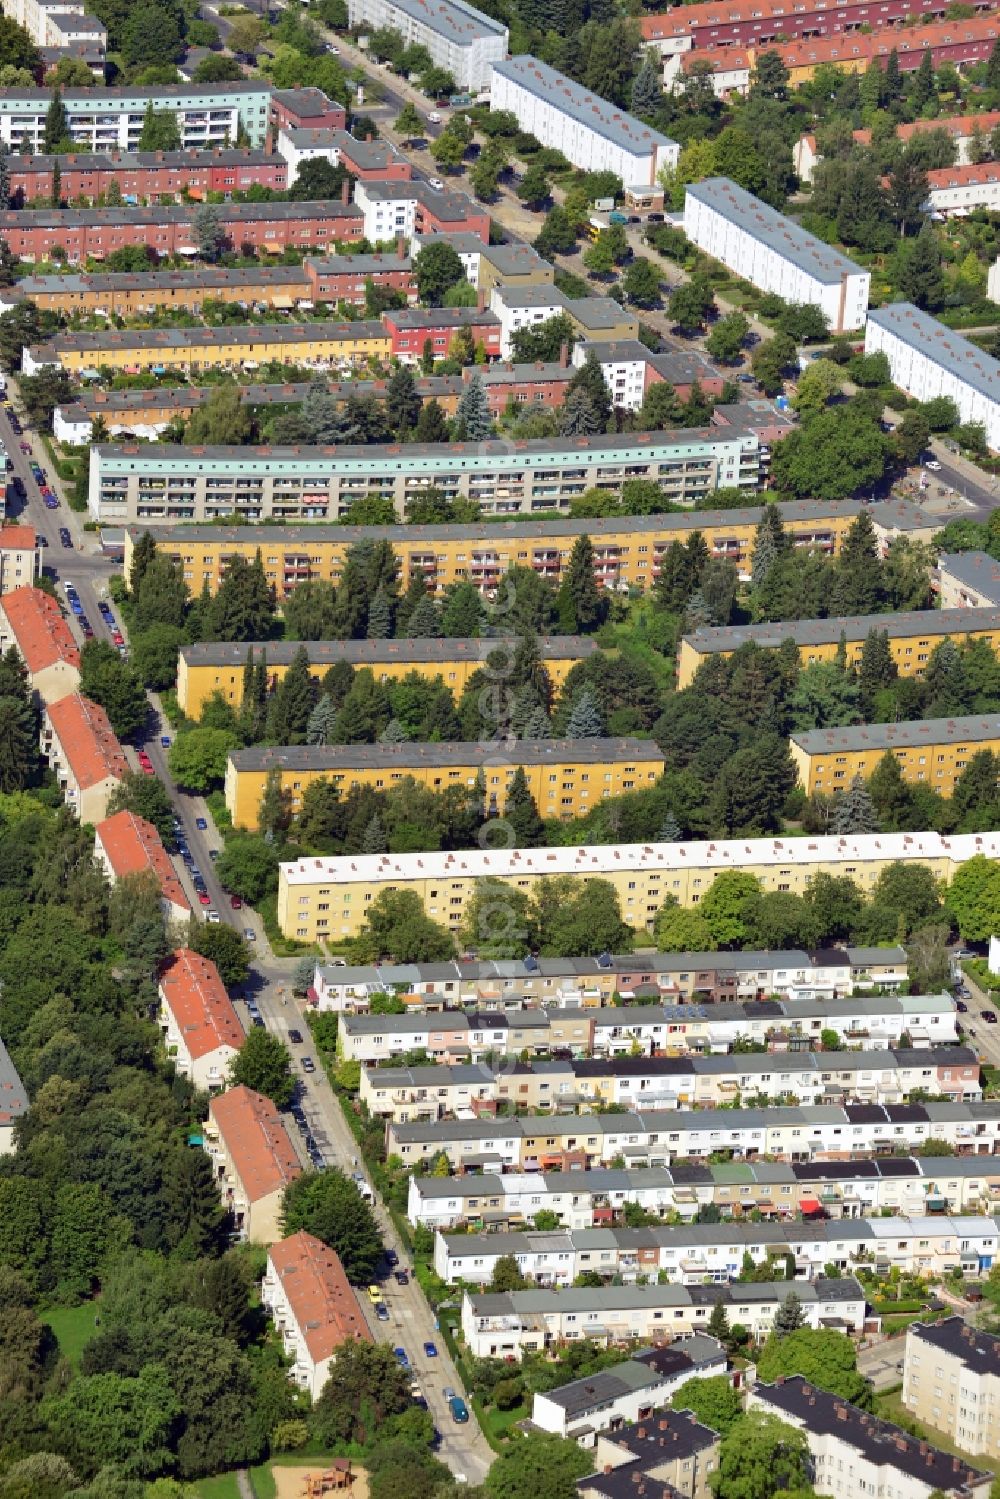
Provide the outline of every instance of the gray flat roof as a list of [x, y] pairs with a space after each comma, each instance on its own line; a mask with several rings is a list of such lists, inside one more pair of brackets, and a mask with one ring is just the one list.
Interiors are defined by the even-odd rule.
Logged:
[[336, 772], [359, 768], [379, 770], [407, 769], [422, 764], [445, 767], [478, 764], [534, 764], [574, 762], [596, 764], [663, 756], [653, 741], [624, 737], [610, 738], [519, 740], [512, 744], [502, 739], [470, 742], [385, 743], [333, 746], [254, 747], [232, 751], [229, 758], [237, 771], [250, 772], [274, 769]]
[[670, 138], [646, 125], [639, 119], [587, 89], [531, 55], [523, 55], [492, 63], [492, 71], [524, 88], [588, 129], [607, 138], [620, 147], [634, 153], [647, 153], [676, 144]]
[[840, 751], [891, 750], [1000, 740], [1000, 714], [989, 715], [971, 715], [954, 718], [851, 726], [796, 732], [791, 735], [791, 741], [809, 755]]
[[597, 330], [637, 322], [636, 315], [614, 299], [609, 297], [584, 297], [571, 300], [566, 306], [570, 316], [585, 328]]
[[[60, 91], [63, 102], [71, 111], [74, 106], [92, 104], [98, 108], [112, 109], [116, 105], [127, 104], [132, 100], [166, 102], [188, 99], [199, 102], [216, 98], [223, 100], [247, 94], [272, 94], [272, 87], [267, 81], [246, 78], [238, 81], [209, 84], [158, 85], [154, 87], [121, 86], [85, 87], [65, 87]], [[51, 88], [34, 88], [6, 87], [0, 95], [0, 105], [36, 104], [47, 108], [51, 100]]]
[[964, 337], [910, 303], [898, 302], [869, 311], [869, 320], [917, 350], [922, 355], [993, 402], [1000, 402], [1000, 364]]
[[[109, 272], [32, 275], [21, 278], [16, 288], [28, 296], [49, 295], [61, 292], [83, 293], [89, 291], [101, 293], [153, 290], [168, 288], [208, 290], [247, 285], [302, 286], [306, 280], [298, 267], [274, 266], [249, 269], [207, 266], [196, 269], [183, 269], [143, 273]], [[154, 397], [161, 393], [156, 391], [127, 392]], [[114, 396], [120, 392], [107, 392]], [[353, 257], [340, 257], [349, 260]]]
[[791, 639], [799, 646], [835, 644], [843, 637], [850, 642], [864, 641], [871, 632], [887, 631], [893, 638], [940, 638], [952, 634], [961, 639], [969, 633], [1000, 629], [1000, 609], [977, 609], [960, 608], [949, 610], [931, 610], [807, 620], [722, 627], [703, 627], [682, 637], [701, 654], [734, 651], [744, 644], [754, 643], [763, 648], [778, 648], [784, 640]]
[[864, 274], [863, 268], [804, 229], [798, 224], [727, 178], [715, 177], [687, 186], [686, 192], [770, 248], [817, 280], [838, 285], [845, 276]]
[[389, 0], [389, 10], [396, 9], [459, 47], [469, 46], [478, 39], [506, 34], [506, 26], [459, 0]]
[[114, 329], [93, 333], [73, 333], [58, 335], [49, 341], [35, 346], [32, 353], [43, 359], [47, 350], [99, 353], [106, 349], [153, 351], [158, 348], [223, 347], [232, 344], [254, 345], [307, 343], [323, 341], [352, 341], [387, 337], [381, 322], [361, 320], [347, 324], [324, 320], [305, 325], [280, 323], [271, 325], [124, 330]]
[[989, 597], [994, 605], [1000, 606], [1000, 562], [981, 550], [957, 553], [941, 554], [938, 559], [938, 572], [947, 574], [956, 581]]
[[[206, 642], [182, 646], [181, 655], [189, 666], [243, 667], [250, 652], [257, 658], [265, 657], [268, 665], [290, 665], [299, 649], [304, 646], [312, 664], [329, 665], [345, 660], [356, 666], [377, 665], [384, 662], [399, 661], [416, 663], [468, 659], [485, 662], [493, 650], [509, 650], [513, 638], [485, 637], [477, 638], [324, 641], [312, 642], [279, 641], [248, 643]], [[564, 636], [538, 639], [537, 644], [542, 659], [587, 658], [598, 651], [597, 643], [590, 637]]]
[[[606, 534], [629, 534], [667, 539], [665, 533], [720, 528], [757, 526], [764, 513], [764, 506], [749, 506], [743, 509], [686, 511], [656, 515], [585, 518], [556, 517], [550, 520], [515, 521], [498, 526], [495, 520], [480, 524], [400, 525], [381, 527], [354, 527], [345, 525], [233, 526], [198, 525], [130, 526], [134, 538], [151, 528], [159, 544], [207, 541], [235, 544], [285, 545], [289, 547], [335, 541], [347, 545], [377, 537], [399, 545], [424, 540], [431, 546], [443, 541], [480, 543], [493, 549], [509, 543], [554, 537], [574, 538], [588, 534], [598, 545]], [[213, 387], [180, 387], [166, 390], [96, 392], [77, 403], [89, 412], [102, 411], [120, 399], [127, 405], [155, 404], [158, 399], [178, 397], [178, 404], [196, 393], [206, 399]], [[784, 525], [855, 517], [864, 507], [853, 499], [835, 502], [795, 501], [781, 506]], [[244, 387], [248, 391], [298, 392], [285, 395], [285, 401], [304, 398], [308, 385], [290, 386]], [[332, 389], [364, 390], [370, 382], [347, 382]], [[636, 955], [628, 955], [628, 962], [638, 962]]]

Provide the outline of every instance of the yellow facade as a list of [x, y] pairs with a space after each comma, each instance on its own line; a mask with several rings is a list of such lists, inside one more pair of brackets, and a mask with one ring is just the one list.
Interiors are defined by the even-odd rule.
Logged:
[[[457, 696], [461, 693], [469, 677], [484, 664], [485, 655], [492, 645], [501, 646], [502, 642], [484, 642], [476, 640], [439, 642], [442, 650], [437, 660], [420, 660], [411, 647], [419, 647], [423, 642], [398, 641], [368, 642], [374, 648], [374, 659], [355, 663], [358, 669], [371, 669], [379, 682], [397, 680], [415, 671], [429, 680], [438, 679]], [[180, 710], [192, 719], [200, 718], [208, 699], [218, 692], [236, 709], [242, 704], [244, 662], [228, 664], [193, 661], [182, 650], [178, 664], [177, 697]], [[563, 654], [554, 636], [554, 653], [545, 652], [542, 660], [554, 686], [558, 688], [573, 667], [598, 649], [590, 641], [583, 648], [580, 641], [567, 637]], [[283, 678], [291, 662], [278, 662], [268, 655], [267, 666], [269, 681], [274, 685]], [[311, 675], [321, 681], [332, 663], [325, 658], [309, 662]], [[454, 656], [447, 655], [447, 646], [454, 646]], [[349, 650], [345, 647], [345, 656], [351, 660]]]
[[307, 339], [284, 337], [284, 330], [272, 331], [250, 341], [226, 342], [224, 337], [208, 342], [198, 341], [194, 336], [199, 330], [190, 330], [190, 339], [158, 342], [156, 333], [150, 332], [148, 344], [117, 345], [111, 333], [106, 344], [90, 342], [76, 349], [71, 341], [53, 340], [52, 350], [62, 368], [72, 373], [97, 368], [126, 372], [153, 369], [202, 370], [212, 368], [230, 368], [245, 369], [275, 360], [295, 364], [325, 363], [340, 364], [365, 361], [371, 358], [387, 360], [392, 352], [389, 334], [351, 337], [323, 337], [323, 323], [316, 323], [316, 335]]
[[[451, 786], [473, 788], [482, 770], [487, 805], [503, 815], [508, 789], [518, 764], [523, 769], [529, 789], [543, 818], [572, 818], [587, 813], [602, 800], [653, 785], [663, 773], [666, 760], [653, 741], [634, 741], [624, 750], [616, 740], [592, 741], [606, 746], [606, 758], [589, 757], [583, 761], [573, 755], [571, 742], [550, 741], [554, 751], [534, 764], [522, 745], [513, 764], [500, 745], [466, 746], [470, 755], [463, 764], [446, 752], [448, 747], [417, 743], [394, 747], [395, 765], [373, 767], [365, 764], [367, 746], [359, 747], [357, 764], [336, 769], [278, 767], [282, 791], [288, 795], [291, 813], [300, 812], [305, 791], [314, 781], [331, 780], [344, 795], [355, 785], [385, 792], [409, 777], [428, 790], [439, 793]], [[225, 781], [226, 805], [235, 826], [255, 829], [268, 775], [268, 768], [239, 769], [230, 756]]]
[[961, 609], [949, 611], [924, 610], [925, 621], [914, 627], [914, 614], [889, 614], [846, 620], [804, 621], [784, 624], [706, 630], [682, 638], [678, 653], [677, 689], [689, 687], [700, 665], [714, 656], [729, 657], [750, 640], [764, 647], [776, 647], [789, 638], [796, 641], [801, 666], [834, 661], [843, 642], [848, 668], [858, 667], [867, 636], [873, 629], [887, 634], [890, 653], [901, 676], [921, 676], [935, 647], [948, 636], [957, 642], [985, 639], [995, 651], [1000, 645], [1000, 611], [993, 609]]
[[[197, 526], [176, 528], [158, 537], [159, 548], [179, 565], [192, 594], [198, 595], [206, 583], [212, 595], [218, 590], [230, 559], [239, 555], [252, 562], [259, 550], [268, 581], [281, 601], [304, 580], [339, 582], [348, 547], [364, 539], [390, 539], [399, 560], [404, 585], [416, 571], [441, 592], [457, 581], [471, 580], [485, 589], [513, 565], [530, 566], [558, 585], [577, 536], [563, 521], [549, 527], [538, 521], [485, 527], [421, 526], [365, 529], [348, 527], [228, 528]], [[700, 531], [711, 553], [734, 561], [742, 573], [748, 572], [760, 510], [752, 508], [723, 512], [702, 511], [658, 517], [654, 524], [643, 518], [593, 519], [578, 528], [592, 539], [596, 573], [601, 581], [648, 589], [656, 581], [663, 556], [673, 541], [686, 542], [693, 531]], [[785, 529], [793, 544], [836, 555], [860, 508], [851, 502], [782, 506]], [[126, 534], [125, 575], [130, 575], [132, 551], [142, 529], [136, 528]]]
[[606, 880], [615, 888], [624, 920], [639, 931], [648, 929], [667, 896], [687, 907], [697, 906], [723, 868], [737, 868], [759, 879], [764, 890], [803, 894], [816, 874], [846, 875], [868, 892], [884, 868], [899, 860], [926, 865], [937, 878], [948, 881], [962, 862], [980, 852], [994, 857], [1000, 850], [1000, 835], [956, 835], [946, 841], [934, 833], [846, 838], [761, 840], [675, 845], [620, 845], [589, 849], [540, 849], [487, 858], [478, 851], [416, 856], [386, 855], [280, 865], [277, 920], [285, 937], [308, 941], [353, 937], [364, 925], [367, 906], [382, 888], [413, 889], [431, 918], [451, 930], [460, 928], [469, 899], [482, 877], [496, 879], [530, 895], [540, 881], [565, 873]]
[[[873, 742], [863, 747], [835, 743], [817, 749], [812, 742], [820, 733], [804, 735], [804, 744], [790, 739], [790, 751], [798, 772], [800, 783], [809, 794], [817, 791], [828, 794], [846, 789], [857, 774], [867, 781], [886, 753], [891, 753], [899, 765], [903, 780], [912, 783], [925, 783], [944, 796], [951, 797], [956, 782], [976, 754], [982, 751], [1000, 754], [1000, 715], [993, 718], [997, 730], [992, 735], [968, 734], [963, 738], [950, 729], [948, 720], [931, 720], [918, 725], [882, 725], [843, 731], [831, 731], [829, 737], [835, 741], [839, 732], [846, 736], [870, 736]], [[917, 744], [894, 743], [900, 729], [923, 729]]]

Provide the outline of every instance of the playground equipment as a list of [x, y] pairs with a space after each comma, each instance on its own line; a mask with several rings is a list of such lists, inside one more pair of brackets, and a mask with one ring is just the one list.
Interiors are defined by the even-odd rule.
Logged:
[[334, 1460], [331, 1468], [315, 1475], [306, 1475], [304, 1482], [303, 1499], [321, 1499], [328, 1494], [342, 1491], [350, 1487], [354, 1476], [352, 1472], [350, 1459], [339, 1458]]

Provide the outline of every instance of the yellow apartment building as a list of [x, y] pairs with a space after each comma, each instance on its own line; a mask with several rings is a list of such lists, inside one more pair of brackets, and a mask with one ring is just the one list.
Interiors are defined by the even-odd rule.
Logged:
[[252, 747], [230, 753], [225, 780], [226, 805], [235, 827], [257, 828], [259, 809], [269, 775], [277, 770], [292, 813], [300, 812], [305, 789], [318, 780], [332, 781], [344, 794], [356, 785], [386, 791], [408, 777], [435, 793], [454, 785], [473, 789], [482, 774], [486, 807], [502, 816], [511, 780], [518, 765], [523, 769], [530, 791], [543, 818], [571, 818], [588, 812], [603, 799], [654, 785], [665, 769], [665, 758], [654, 741], [629, 738], [545, 739], [541, 740], [386, 744], [339, 746]]
[[889, 648], [901, 676], [921, 675], [934, 648], [948, 636], [958, 642], [968, 639], [985, 639], [995, 651], [1000, 643], [1000, 608], [958, 608], [950, 610], [931, 610], [742, 626], [702, 628], [683, 637], [678, 652], [678, 689], [689, 687], [701, 663], [718, 654], [727, 657], [751, 641], [762, 648], [778, 648], [785, 640], [795, 641], [802, 666], [834, 660], [843, 641], [849, 667], [858, 666], [866, 639], [872, 631], [887, 633]]
[[53, 364], [72, 373], [108, 368], [115, 372], [197, 371], [212, 368], [254, 369], [273, 360], [323, 367], [362, 363], [371, 358], [388, 360], [391, 350], [391, 337], [379, 321], [361, 320], [349, 323], [322, 321], [302, 325], [284, 324], [217, 328], [155, 329], [132, 331], [109, 330], [96, 333], [64, 334], [23, 351], [23, 371], [29, 375]]
[[956, 781], [976, 753], [984, 751], [1000, 754], [1000, 715], [971, 715], [957, 718], [853, 726], [807, 731], [790, 736], [790, 751], [806, 793], [844, 791], [856, 774], [868, 779], [887, 751], [897, 759], [904, 781], [925, 782], [944, 796], [951, 796]]
[[[305, 580], [339, 581], [348, 547], [375, 539], [389, 539], [399, 559], [404, 583], [417, 571], [440, 592], [457, 581], [471, 580], [484, 589], [491, 588], [512, 565], [530, 566], [558, 585], [576, 539], [585, 534], [592, 539], [597, 579], [607, 584], [648, 588], [656, 581], [665, 552], [675, 540], [685, 544], [695, 530], [701, 532], [711, 553], [734, 561], [743, 576], [748, 578], [755, 533], [764, 511], [760, 505], [733, 510], [703, 510], [647, 516], [453, 525], [398, 525], [377, 528], [319, 525], [221, 527], [200, 525], [157, 527], [153, 533], [161, 550], [178, 564], [193, 595], [206, 585], [214, 595], [233, 556], [252, 561], [259, 550], [265, 572], [280, 601]], [[938, 524], [908, 501], [891, 501], [865, 507], [855, 500], [789, 502], [780, 508], [786, 532], [795, 547], [838, 555], [843, 538], [863, 508], [869, 512], [884, 545], [897, 533], [930, 540]], [[132, 525], [126, 533], [125, 574], [130, 574], [132, 552], [144, 528]]]
[[[369, 668], [380, 682], [397, 679], [415, 671], [429, 679], [440, 678], [456, 695], [461, 693], [469, 677], [497, 651], [501, 657], [511, 657], [518, 646], [515, 639], [420, 639], [306, 642], [311, 675], [319, 681], [333, 664], [346, 661], [357, 669]], [[244, 673], [248, 659], [265, 661], [270, 685], [275, 686], [284, 676], [301, 646], [299, 641], [244, 644], [211, 642], [182, 647], [178, 667], [177, 694], [179, 707], [189, 718], [199, 719], [208, 699], [217, 692], [237, 710], [242, 702]], [[598, 652], [597, 644], [588, 637], [565, 636], [539, 639], [539, 653], [554, 686], [558, 688], [575, 665]], [[502, 662], [496, 675], [502, 681]]]
[[961, 864], [979, 853], [994, 859], [1000, 852], [1000, 832], [951, 836], [922, 832], [835, 837], [729, 840], [716, 842], [550, 847], [528, 850], [486, 850], [314, 858], [279, 865], [278, 921], [285, 937], [308, 941], [353, 937], [364, 925], [367, 906], [383, 888], [415, 890], [430, 918], [455, 931], [461, 925], [468, 902], [479, 881], [489, 877], [531, 894], [540, 881], [560, 875], [607, 880], [615, 889], [624, 919], [639, 932], [649, 928], [668, 895], [687, 907], [696, 907], [720, 871], [734, 868], [757, 877], [765, 890], [803, 893], [818, 872], [849, 876], [867, 892], [883, 869], [898, 861], [925, 864], [939, 880], [948, 881]]

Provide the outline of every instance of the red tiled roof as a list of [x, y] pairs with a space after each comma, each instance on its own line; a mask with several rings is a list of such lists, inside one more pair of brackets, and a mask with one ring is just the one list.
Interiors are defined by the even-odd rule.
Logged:
[[159, 984], [161, 998], [171, 1013], [192, 1059], [207, 1055], [221, 1046], [229, 1046], [238, 1051], [243, 1045], [245, 1034], [214, 963], [189, 949], [181, 948], [173, 953], [161, 970]]
[[284, 1124], [274, 1104], [263, 1095], [241, 1084], [212, 1098], [208, 1111], [214, 1121], [248, 1199], [252, 1204], [279, 1190], [303, 1172]]
[[102, 821], [96, 828], [96, 837], [102, 846], [116, 878], [143, 872], [150, 868], [156, 874], [165, 900], [184, 910], [190, 910], [190, 905], [179, 878], [164, 848], [157, 829], [149, 822], [128, 810], [123, 810]]
[[23, 586], [5, 595], [0, 602], [19, 652], [32, 675], [62, 660], [78, 670], [80, 663], [80, 654], [73, 637], [56, 601], [48, 593], [31, 586]]
[[900, 124], [895, 133], [900, 140], [907, 141], [914, 135], [932, 130], [943, 130], [953, 137], [968, 137], [977, 125], [984, 134], [989, 134], [1000, 121], [1000, 111], [990, 111], [976, 114], [933, 119], [923, 119], [908, 123]]
[[9, 550], [29, 550], [33, 551], [37, 549], [35, 528], [29, 525], [2, 525], [0, 529], [0, 549]]
[[82, 789], [97, 785], [109, 778], [123, 778], [129, 771], [127, 760], [103, 708], [78, 693], [72, 693], [47, 706], [45, 714], [78, 786]]
[[303, 1230], [288, 1238], [271, 1246], [269, 1258], [286, 1294], [291, 1310], [313, 1360], [317, 1362], [329, 1357], [339, 1345], [351, 1340], [373, 1341], [338, 1256], [319, 1239]]
[[[764, 50], [777, 53], [789, 68], [813, 67], [824, 63], [844, 64], [886, 57], [895, 50], [902, 70], [916, 67], [926, 50], [1000, 40], [1000, 21], [995, 13], [988, 13], [962, 21], [941, 21], [913, 27], [893, 28], [869, 34], [854, 32], [800, 39], [782, 44], [769, 44]], [[740, 49], [722, 46], [714, 48], [697, 48], [680, 54], [682, 70], [689, 74], [697, 63], [708, 62], [714, 69], [723, 71], [752, 64], [755, 54], [754, 48]]]

